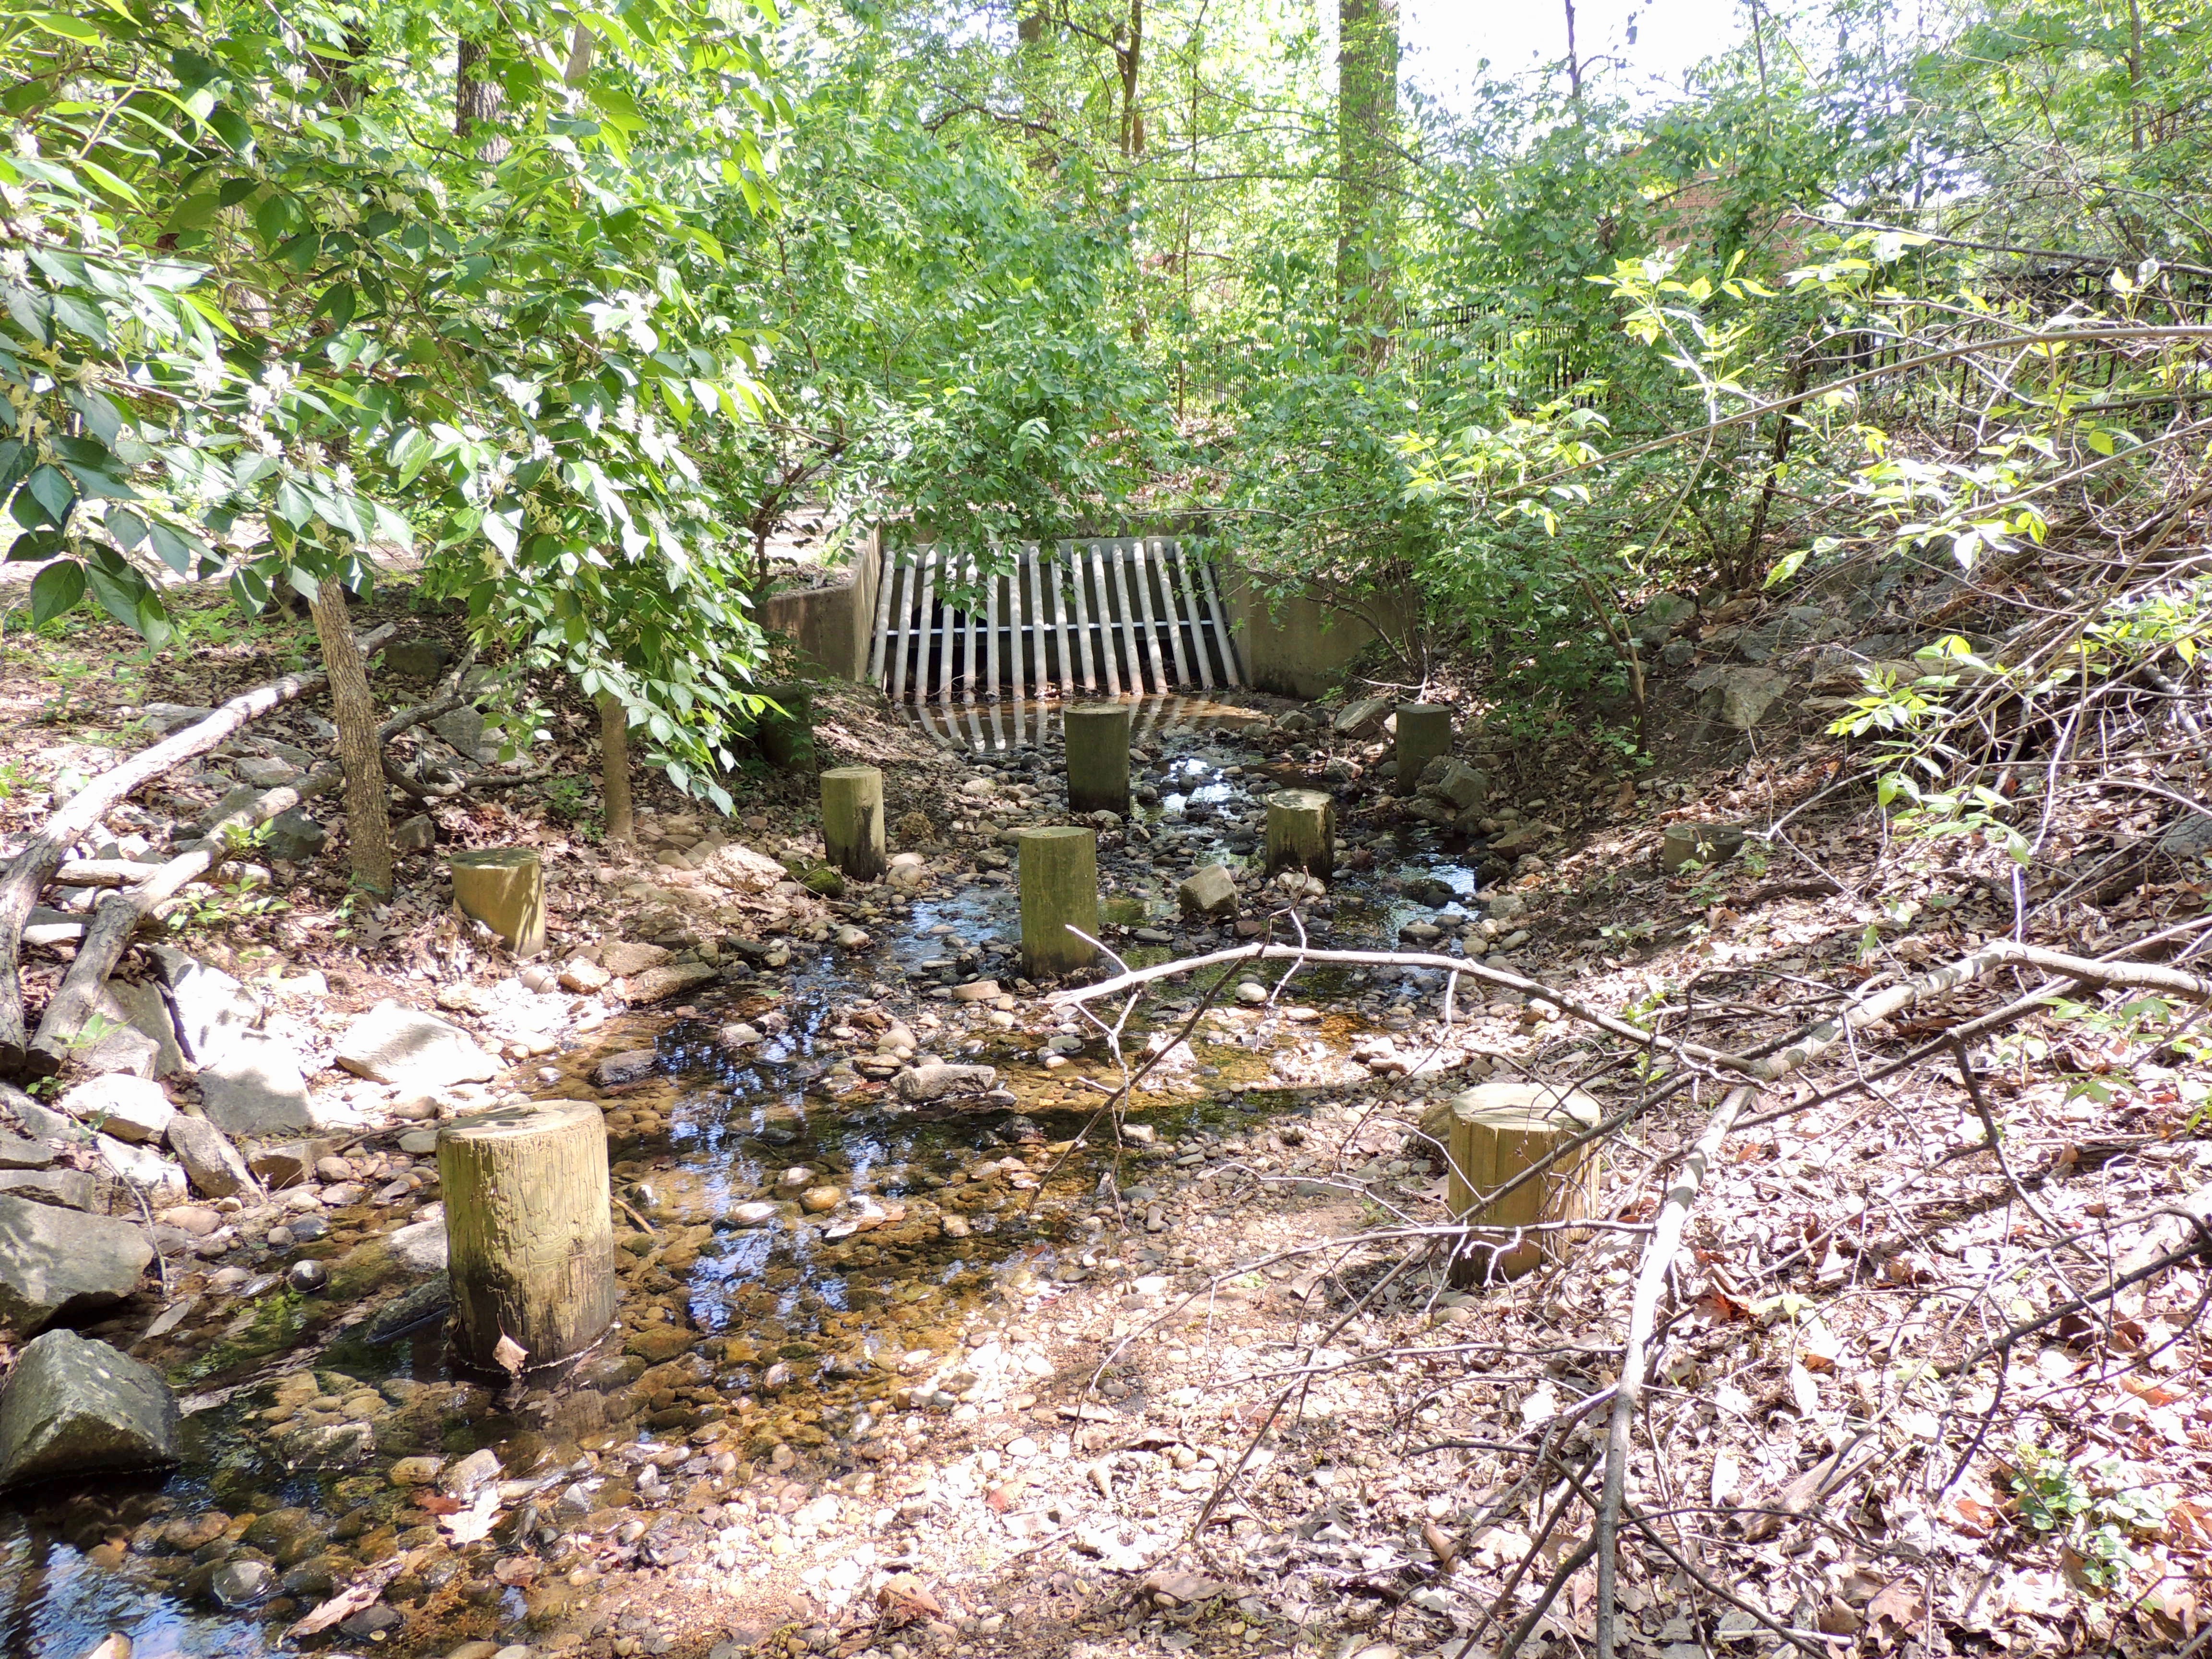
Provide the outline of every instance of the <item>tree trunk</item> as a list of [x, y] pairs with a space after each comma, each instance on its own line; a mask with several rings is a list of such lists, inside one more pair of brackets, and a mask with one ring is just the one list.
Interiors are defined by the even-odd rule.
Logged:
[[457, 137], [465, 139], [478, 136], [477, 152], [480, 160], [494, 164], [506, 158], [511, 148], [508, 139], [495, 125], [503, 105], [503, 89], [498, 82], [477, 78], [476, 71], [489, 54], [483, 42], [465, 39], [459, 42], [457, 61], [454, 131]]
[[338, 730], [338, 749], [344, 777], [348, 857], [355, 884], [380, 896], [393, 891], [393, 854], [382, 765], [383, 749], [362, 658], [351, 631], [343, 586], [334, 574], [320, 580], [310, 605], [330, 679], [333, 718]]
[[1146, 143], [1145, 126], [1139, 99], [1144, 31], [1143, 0], [1129, 0], [1128, 36], [1127, 46], [1118, 52], [1122, 99], [1120, 144], [1122, 154], [1129, 158], [1143, 155]]
[[627, 710], [621, 701], [610, 694], [602, 694], [598, 700], [601, 722], [603, 798], [606, 841], [628, 846], [635, 841], [627, 737]]
[[599, 1107], [586, 1102], [554, 1102], [501, 1109], [456, 1121], [439, 1134], [439, 1176], [446, 1209], [457, 1352], [465, 1364], [480, 1370], [538, 1369], [568, 1358], [595, 1342], [612, 1320], [617, 1299], [605, 1121]]
[[1384, 320], [1395, 259], [1399, 167], [1395, 147], [1396, 88], [1399, 54], [1397, 0], [1339, 0], [1338, 107], [1339, 150], [1338, 205], [1339, 219], [1338, 284], [1340, 297], [1365, 296], [1356, 304], [1357, 316], [1376, 327]]
[[[109, 811], [139, 787], [188, 759], [212, 750], [253, 718], [320, 686], [326, 677], [319, 672], [291, 676], [232, 698], [207, 718], [168, 737], [94, 779], [50, 816], [40, 830], [0, 874], [0, 1073], [14, 1073], [24, 1062], [27, 1035], [21, 995], [20, 972], [21, 933], [32, 907], [58, 869], [68, 848], [99, 824]], [[349, 633], [345, 641], [356, 654], [380, 647], [393, 629], [386, 626], [356, 646]]]

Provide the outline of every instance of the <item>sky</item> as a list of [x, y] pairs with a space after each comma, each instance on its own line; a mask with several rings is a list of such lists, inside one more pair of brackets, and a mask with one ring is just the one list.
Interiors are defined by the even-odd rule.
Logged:
[[[1467, 107], [1466, 91], [1485, 58], [1500, 79], [1566, 56], [1564, 0], [1401, 0], [1401, 47], [1407, 76], [1451, 108]], [[1679, 88], [1684, 72], [1701, 59], [1740, 40], [1747, 27], [1746, 0], [1576, 0], [1577, 54], [1588, 65], [1601, 57], [1610, 58], [1626, 77], [1615, 89], [1634, 94], [1655, 79]]]

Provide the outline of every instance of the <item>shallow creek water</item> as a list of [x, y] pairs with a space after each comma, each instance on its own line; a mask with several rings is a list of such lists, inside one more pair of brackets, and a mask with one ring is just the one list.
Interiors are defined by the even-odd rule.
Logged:
[[[240, 1340], [175, 1373], [179, 1389], [209, 1391], [252, 1377], [318, 1342], [312, 1364], [244, 1389], [186, 1418], [185, 1467], [164, 1484], [43, 1493], [0, 1510], [0, 1654], [80, 1659], [112, 1630], [131, 1636], [137, 1659], [274, 1654], [284, 1627], [365, 1566], [440, 1540], [436, 1504], [405, 1460], [493, 1449], [513, 1486], [489, 1549], [431, 1549], [386, 1592], [404, 1622], [311, 1638], [309, 1649], [442, 1653], [470, 1637], [525, 1642], [592, 1588], [512, 1571], [514, 1528], [622, 1537], [621, 1514], [649, 1520], [659, 1481], [853, 1472], [903, 1410], [951, 1405], [914, 1395], [973, 1323], [1091, 1272], [1119, 1194], [1140, 1210], [1180, 1158], [1223, 1147], [1264, 1117], [1304, 1109], [1273, 1072], [1279, 1051], [1342, 1047], [1361, 1027], [1337, 1012], [1287, 1028], [1278, 1017], [1203, 1028], [1188, 1068], [1165, 1091], [1135, 1097], [1154, 1146], [1072, 1146], [1099, 1095], [1069, 1079], [1111, 1076], [1097, 1041], [1060, 1072], [1041, 1065], [1037, 1029], [918, 1028], [932, 1053], [998, 1066], [1018, 1109], [912, 1109], [832, 1062], [872, 1045], [841, 1018], [899, 981], [915, 991], [991, 969], [1018, 937], [1018, 896], [1002, 873], [987, 871], [867, 923], [879, 943], [858, 958], [803, 951], [786, 974], [756, 977], [672, 1018], [626, 1020], [541, 1092], [601, 1095], [582, 1083], [599, 1053], [651, 1045], [659, 1061], [652, 1079], [605, 1094], [617, 1194], [653, 1231], [617, 1225], [623, 1289], [621, 1329], [562, 1382], [504, 1395], [449, 1370], [435, 1322], [375, 1341], [388, 1317], [354, 1321], [339, 1299], [264, 1291]], [[1157, 840], [1103, 861], [1102, 881], [1123, 948], [1164, 957], [1164, 946], [1129, 943], [1135, 929], [1171, 914], [1174, 883], [1194, 861], [1235, 851], [1276, 776], [1234, 745], [1245, 711], [1157, 697], [1137, 711], [1159, 804], [1143, 809]], [[1426, 834], [1375, 843], [1370, 868], [1346, 871], [1314, 925], [1328, 943], [1380, 948], [1410, 919], [1464, 920], [1474, 908], [1475, 869]], [[1023, 723], [934, 720], [939, 741], [1015, 763], [1057, 720], [1032, 703]], [[1290, 1000], [1358, 996], [1411, 1000], [1424, 986], [1310, 969]], [[1195, 1004], [1196, 988], [1164, 986], [1132, 1029], [1129, 1048]], [[829, 1213], [809, 1215], [778, 1177], [801, 1166], [848, 1196]], [[647, 1526], [599, 1565], [681, 1551]], [[767, 1034], [756, 1046], [726, 1047], [718, 1030], [743, 1019]], [[242, 1565], [258, 1600], [226, 1610], [219, 1603]], [[1423, 881], [1450, 889], [1446, 906], [1405, 896]]]

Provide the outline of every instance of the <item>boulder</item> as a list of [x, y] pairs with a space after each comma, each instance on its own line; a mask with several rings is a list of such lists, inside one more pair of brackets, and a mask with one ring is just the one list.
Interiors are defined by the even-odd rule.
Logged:
[[64, 1328], [40, 1335], [24, 1348], [0, 1395], [0, 1488], [59, 1477], [161, 1468], [179, 1462], [180, 1413], [170, 1389], [155, 1371], [104, 1342], [86, 1340]]
[[441, 1211], [437, 1216], [409, 1223], [386, 1237], [392, 1258], [410, 1272], [418, 1274], [443, 1273], [448, 1267], [448, 1237]]
[[24, 1334], [37, 1332], [58, 1319], [71, 1318], [107, 1307], [134, 1292], [153, 1255], [152, 1246], [138, 1226], [127, 1221], [82, 1213], [21, 1198], [0, 1196], [0, 1321]]
[[183, 1201], [188, 1194], [186, 1178], [181, 1166], [170, 1161], [153, 1146], [125, 1143], [105, 1133], [94, 1135], [94, 1148], [119, 1178], [144, 1194], [149, 1206], [158, 1209]]
[[488, 763], [497, 759], [499, 746], [499, 735], [489, 729], [484, 714], [472, 707], [465, 706], [432, 720], [430, 728], [471, 762]]
[[779, 860], [737, 842], [728, 842], [715, 849], [707, 859], [695, 866], [710, 881], [733, 890], [767, 892], [787, 878], [788, 873]]
[[619, 981], [617, 988], [627, 1001], [634, 1005], [662, 1001], [679, 993], [718, 979], [719, 969], [701, 962], [652, 968]]
[[174, 1030], [185, 1060], [202, 1068], [220, 1062], [241, 1034], [258, 1027], [264, 1014], [260, 1004], [236, 979], [173, 947], [158, 945], [149, 947], [155, 964], [156, 975], [173, 1014]]
[[0, 1081], [0, 1107], [20, 1132], [35, 1139], [70, 1141], [82, 1139], [85, 1132], [66, 1115], [40, 1103], [17, 1086]]
[[1395, 709], [1395, 700], [1383, 697], [1370, 697], [1354, 700], [1340, 711], [1334, 720], [1334, 729], [1338, 735], [1354, 739], [1370, 738], [1379, 732]]
[[1630, 629], [1635, 640], [1648, 647], [1658, 647], [1696, 617], [1698, 607], [1694, 598], [1675, 593], [1662, 593], [1650, 601], [1633, 620]]
[[159, 1083], [126, 1073], [106, 1073], [74, 1085], [59, 1098], [60, 1108], [76, 1120], [125, 1142], [137, 1143], [160, 1140], [177, 1113]]
[[1457, 813], [1466, 811], [1486, 801], [1491, 783], [1486, 773], [1455, 760], [1449, 760], [1433, 781], [1425, 780], [1421, 786], [1423, 794], [1449, 804]]
[[641, 1081], [654, 1074], [658, 1067], [659, 1056], [655, 1049], [641, 1048], [622, 1052], [605, 1057], [593, 1068], [591, 1079], [600, 1088], [619, 1088]]
[[603, 946], [599, 954], [599, 965], [611, 976], [626, 976], [662, 965], [671, 960], [674, 952], [659, 945], [619, 939]]
[[102, 998], [106, 1007], [97, 1010], [107, 1023], [101, 1035], [73, 1055], [78, 1063], [94, 1072], [125, 1074], [148, 1080], [154, 1077], [159, 1066], [161, 1053], [158, 1042], [123, 1019], [120, 1008], [111, 999]]
[[317, 1161], [331, 1152], [333, 1143], [322, 1140], [295, 1140], [262, 1146], [255, 1150], [246, 1164], [252, 1174], [273, 1190], [283, 1190], [301, 1183], [311, 1178]]
[[299, 775], [298, 769], [288, 761], [272, 757], [251, 756], [240, 757], [232, 763], [233, 771], [246, 783], [258, 788], [273, 788], [289, 784]]
[[604, 967], [580, 956], [563, 965], [558, 975], [558, 982], [562, 988], [576, 994], [587, 994], [601, 990], [610, 982], [612, 976]]
[[166, 1129], [167, 1144], [184, 1170], [191, 1188], [209, 1199], [230, 1196], [249, 1189], [254, 1184], [244, 1160], [233, 1143], [216, 1126], [205, 1119], [179, 1115], [172, 1118]]
[[43, 1170], [51, 1167], [55, 1161], [56, 1151], [52, 1144], [43, 1139], [25, 1139], [0, 1132], [0, 1170]]
[[1237, 907], [1238, 896], [1234, 878], [1226, 867], [1217, 863], [1202, 866], [1177, 886], [1177, 900], [1182, 911], [1186, 916], [1218, 918], [1234, 916]]
[[239, 1032], [219, 1062], [203, 1067], [199, 1076], [205, 1118], [230, 1135], [247, 1138], [295, 1133], [320, 1126], [313, 1109], [297, 1056], [287, 1045], [259, 1031]]
[[1772, 671], [1720, 668], [1701, 686], [1700, 713], [1706, 718], [1740, 731], [1748, 731], [1773, 714], [1789, 685], [1786, 677]]
[[119, 1019], [153, 1042], [156, 1048], [152, 1075], [159, 1079], [174, 1076], [187, 1069], [173, 1017], [159, 986], [112, 979], [107, 986], [101, 1012], [112, 1019]]
[[434, 849], [436, 844], [437, 827], [434, 820], [425, 814], [418, 814], [404, 820], [393, 830], [392, 842], [395, 850], [402, 852], [428, 852]]
[[21, 1169], [0, 1170], [0, 1194], [86, 1212], [99, 1210], [99, 1181], [91, 1172], [70, 1168], [34, 1170]]
[[312, 859], [321, 851], [327, 840], [327, 833], [315, 819], [295, 807], [282, 813], [270, 822], [265, 843], [269, 854], [275, 859], [297, 863]]
[[342, 1039], [334, 1059], [340, 1066], [363, 1078], [409, 1088], [437, 1091], [463, 1082], [486, 1081], [499, 1074], [501, 1065], [458, 1025], [387, 999], [356, 1021]]
[[988, 1092], [997, 1085], [997, 1072], [991, 1066], [942, 1064], [910, 1069], [898, 1075], [896, 1085], [902, 1098], [913, 1103], [933, 1102], [951, 1095]]
[[425, 636], [397, 642], [385, 647], [381, 654], [380, 671], [413, 685], [428, 685], [438, 678], [452, 659], [451, 649], [439, 640]]
[[155, 702], [141, 706], [140, 715], [149, 729], [156, 734], [164, 736], [184, 726], [194, 724], [210, 716], [215, 711], [208, 706], [185, 705], [164, 702]]

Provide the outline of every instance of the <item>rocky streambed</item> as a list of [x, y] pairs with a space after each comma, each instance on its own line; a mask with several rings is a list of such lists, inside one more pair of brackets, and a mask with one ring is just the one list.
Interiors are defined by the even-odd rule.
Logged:
[[[1120, 1131], [1095, 1115], [1122, 1068], [1095, 1024], [1045, 1012], [1020, 977], [1008, 836], [1057, 814], [1051, 736], [988, 738], [946, 760], [963, 770], [951, 822], [894, 829], [905, 852], [886, 884], [847, 896], [795, 869], [834, 913], [769, 937], [701, 938], [679, 902], [653, 937], [579, 945], [558, 969], [570, 986], [663, 973], [673, 1014], [633, 1013], [519, 1072], [376, 1103], [345, 1133], [244, 1139], [259, 1183], [155, 1211], [160, 1294], [142, 1289], [92, 1329], [158, 1371], [183, 1395], [175, 1472], [162, 1480], [35, 1486], [0, 1516], [9, 1651], [76, 1656], [120, 1630], [146, 1655], [260, 1654], [343, 1586], [360, 1588], [305, 1646], [490, 1656], [517, 1643], [554, 1651], [653, 1652], [674, 1638], [617, 1613], [625, 1574], [734, 1563], [732, 1505], [797, 1512], [828, 1489], [866, 1504], [877, 1466], [986, 1407], [1066, 1413], [1038, 1453], [1081, 1431], [1080, 1386], [1015, 1341], [1012, 1326], [1055, 1288], [1127, 1271], [1115, 1241], [1133, 1235], [1172, 1271], [1178, 1195], [1283, 1146], [1273, 1126], [1327, 1091], [1407, 1073], [1486, 1071], [1478, 1047], [1418, 1025], [1435, 1012], [1435, 976], [1416, 971], [1241, 977], [1184, 1044], [1172, 1041], [1201, 988], [1164, 985], [1123, 1036], [1130, 1062], [1161, 1054]], [[1510, 952], [1513, 918], [1476, 915], [1477, 860], [1451, 831], [1468, 809], [1434, 791], [1377, 827], [1360, 821], [1364, 764], [1295, 725], [1182, 711], [1141, 743], [1136, 816], [1099, 819], [1109, 945], [1133, 960], [1158, 960], [1263, 932], [1266, 903], [1241, 859], [1257, 846], [1266, 793], [1289, 781], [1332, 787], [1346, 804], [1344, 878], [1304, 918], [1329, 943]], [[623, 1293], [617, 1328], [566, 1374], [514, 1387], [452, 1374], [442, 1346], [442, 1243], [431, 1121], [517, 1097], [594, 1099], [608, 1111]], [[1231, 871], [1232, 897], [1209, 913], [1178, 889], [1212, 864]]]

